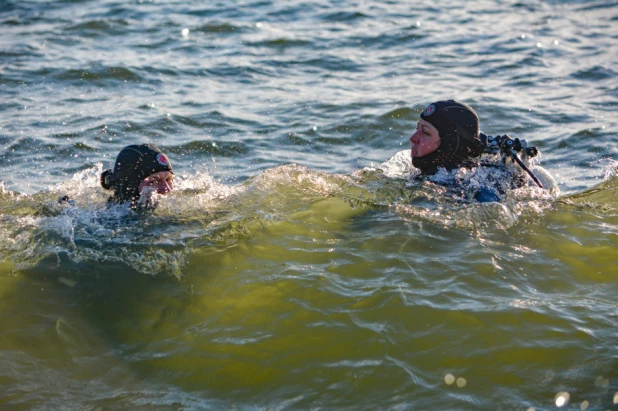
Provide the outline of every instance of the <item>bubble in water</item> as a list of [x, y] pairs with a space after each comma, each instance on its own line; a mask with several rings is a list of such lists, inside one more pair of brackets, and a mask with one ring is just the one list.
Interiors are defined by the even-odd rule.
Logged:
[[446, 374], [444, 378], [445, 383], [448, 385], [452, 385], [455, 381], [455, 377], [451, 374]]
[[536, 44], [537, 48], [542, 48], [543, 47], [542, 44], [543, 43], [537, 42]]
[[559, 40], [555, 39], [557, 40], [554, 40], [553, 44], [554, 42], [554, 45], [558, 45], [559, 44]]
[[618, 392], [616, 392], [613, 397], [613, 402], [614, 404], [618, 404]]
[[557, 407], [561, 407], [567, 405], [569, 401], [571, 395], [567, 392], [558, 392], [555, 396], [555, 403]]
[[188, 37], [189, 33], [189, 29], [187, 28], [183, 28], [181, 32], [183, 37]]
[[526, 410], [527, 411], [536, 411], [535, 408], [531, 407]]
[[462, 388], [466, 386], [467, 382], [465, 378], [461, 377], [459, 377], [456, 382], [457, 386], [460, 388]]
[[589, 402], [587, 401], [583, 401], [580, 406], [580, 409], [583, 411], [587, 409], [589, 405]]

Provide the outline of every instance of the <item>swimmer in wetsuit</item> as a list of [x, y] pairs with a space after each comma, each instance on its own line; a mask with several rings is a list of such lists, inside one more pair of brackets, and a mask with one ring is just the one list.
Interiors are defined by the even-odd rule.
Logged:
[[[538, 186], [543, 186], [524, 164], [518, 161], [522, 168], [506, 167], [506, 162], [481, 163], [481, 155], [488, 151], [488, 141], [494, 142], [499, 141], [480, 133], [478, 116], [470, 106], [453, 100], [433, 102], [425, 108], [418, 123], [415, 133], [410, 137], [412, 165], [421, 171], [420, 178], [425, 178], [435, 175], [441, 168], [450, 171], [464, 168], [469, 169], [476, 169], [480, 166], [493, 168], [487, 175], [484, 185], [476, 184], [472, 189], [471, 197], [480, 202], [500, 201], [508, 188], [512, 189], [525, 186], [529, 180], [524, 169]], [[556, 182], [542, 167], [536, 167], [545, 178], [557, 190]], [[498, 136], [501, 143], [507, 140], [515, 141], [507, 136]], [[513, 151], [513, 160], [517, 160], [516, 156]]]
[[[114, 190], [113, 194], [108, 200], [109, 205], [129, 202], [132, 209], [137, 209], [154, 192], [164, 195], [173, 190], [173, 182], [174, 176], [171, 163], [166, 155], [158, 148], [150, 144], [129, 145], [122, 149], [118, 155], [113, 169], [104, 170], [100, 177], [101, 186], [107, 190]], [[146, 199], [140, 198], [148, 195]]]

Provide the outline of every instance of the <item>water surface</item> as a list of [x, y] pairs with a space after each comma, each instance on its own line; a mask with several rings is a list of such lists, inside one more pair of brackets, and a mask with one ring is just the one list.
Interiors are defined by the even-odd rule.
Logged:
[[[0, 184], [0, 404], [6, 409], [454, 409], [581, 409], [615, 409], [618, 401], [616, 296], [618, 224], [615, 129], [618, 7], [613, 1], [454, 1], [448, 5], [369, 1], [69, 1], [5, 1], [0, 6], [0, 159], [3, 171]], [[555, 197], [531, 188], [513, 191], [502, 205], [461, 202], [437, 185], [408, 179], [407, 142], [425, 105], [444, 97], [462, 100], [478, 110], [483, 131], [527, 139], [543, 152], [540, 163], [557, 178], [561, 194]], [[124, 145], [153, 142], [169, 155], [176, 173], [177, 190], [161, 200], [155, 212], [139, 216], [122, 207], [106, 209], [107, 193], [98, 186], [98, 176]], [[61, 195], [70, 195], [75, 204], [58, 204]]]

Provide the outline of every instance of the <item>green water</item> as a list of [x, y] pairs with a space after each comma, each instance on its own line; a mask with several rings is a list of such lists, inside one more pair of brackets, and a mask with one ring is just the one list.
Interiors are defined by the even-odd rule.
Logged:
[[[440, 205], [433, 209], [405, 204], [371, 204], [372, 185], [395, 194], [406, 181], [331, 176], [283, 167], [244, 185], [246, 190], [210, 209], [237, 207], [244, 219], [229, 221], [195, 243], [186, 255], [182, 276], [143, 274], [116, 262], [72, 261], [62, 253], [45, 257], [33, 267], [11, 274], [12, 264], [2, 265], [2, 346], [5, 387], [11, 387], [1, 401], [9, 407], [60, 407], [67, 399], [78, 407], [247, 408], [291, 408], [552, 409], [557, 392], [568, 392], [572, 405], [588, 401], [592, 410], [612, 405], [616, 378], [616, 285], [618, 214], [615, 207], [615, 178], [588, 192], [559, 200], [529, 200], [525, 203]], [[301, 178], [312, 182], [292, 188], [285, 182]], [[444, 381], [449, 373], [457, 379], [452, 385]], [[422, 191], [408, 188], [410, 196]], [[167, 250], [160, 244], [160, 259]]]

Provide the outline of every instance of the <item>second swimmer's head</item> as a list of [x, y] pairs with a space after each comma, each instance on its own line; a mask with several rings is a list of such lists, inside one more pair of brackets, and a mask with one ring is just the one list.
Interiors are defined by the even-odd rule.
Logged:
[[484, 149], [484, 145], [479, 138], [479, 118], [473, 109], [468, 105], [452, 100], [444, 100], [434, 102], [427, 106], [421, 115], [417, 129], [410, 139], [412, 146], [412, 162], [415, 168], [419, 168], [423, 174], [434, 174], [440, 166], [449, 170], [460, 167], [476, 165], [475, 159], [481, 155]]
[[129, 201], [134, 207], [145, 188], [150, 188], [160, 194], [165, 194], [173, 189], [173, 175], [172, 166], [167, 156], [158, 148], [150, 144], [129, 145], [122, 149], [118, 155], [113, 170], [105, 170], [101, 175], [100, 181], [103, 188], [114, 191], [114, 195], [109, 201], [120, 203]]

